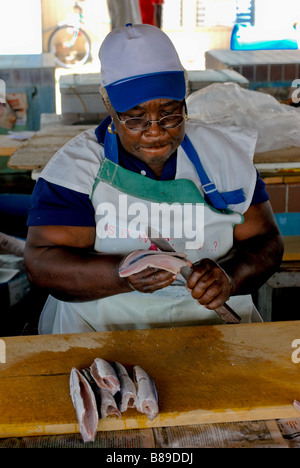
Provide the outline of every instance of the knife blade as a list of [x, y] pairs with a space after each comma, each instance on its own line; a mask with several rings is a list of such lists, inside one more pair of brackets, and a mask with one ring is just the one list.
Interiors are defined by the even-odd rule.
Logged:
[[[152, 227], [147, 227], [145, 231], [148, 238], [152, 243], [162, 251], [175, 252], [177, 251], [171, 246], [167, 240], [163, 238], [161, 234]], [[234, 311], [229, 305], [225, 303], [214, 310], [222, 318], [225, 323], [232, 324], [240, 323], [241, 317], [237, 314]], [[181, 268], [180, 272], [186, 281], [192, 272], [192, 268], [186, 266]]]

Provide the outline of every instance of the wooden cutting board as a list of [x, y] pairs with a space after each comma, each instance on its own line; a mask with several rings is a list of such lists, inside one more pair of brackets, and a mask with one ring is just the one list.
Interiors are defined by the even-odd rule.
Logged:
[[69, 374], [72, 367], [82, 368], [90, 365], [95, 357], [121, 362], [130, 371], [134, 364], [142, 366], [155, 380], [159, 397], [160, 414], [151, 422], [143, 415], [132, 409], [125, 412], [121, 418], [113, 416], [99, 421], [98, 430], [111, 430], [235, 421], [298, 417], [300, 413], [293, 407], [293, 399], [300, 399], [300, 364], [292, 361], [292, 352], [297, 358], [297, 348], [292, 347], [293, 340], [300, 339], [300, 321], [267, 323], [190, 327], [166, 329], [60, 335], [12, 337], [3, 339], [6, 346], [6, 364], [0, 363], [0, 437], [69, 433], [79, 432], [76, 416], [69, 394]]

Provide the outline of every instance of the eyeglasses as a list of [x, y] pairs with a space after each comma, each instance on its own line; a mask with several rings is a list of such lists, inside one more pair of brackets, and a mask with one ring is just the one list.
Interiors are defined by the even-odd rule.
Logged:
[[178, 127], [183, 124], [183, 122], [187, 120], [187, 114], [173, 114], [163, 117], [158, 120], [149, 120], [145, 118], [136, 117], [130, 118], [123, 120], [120, 119], [119, 114], [118, 117], [119, 121], [126, 126], [129, 130], [137, 132], [144, 131], [150, 127], [151, 123], [158, 123], [161, 127], [165, 129], [174, 128]]

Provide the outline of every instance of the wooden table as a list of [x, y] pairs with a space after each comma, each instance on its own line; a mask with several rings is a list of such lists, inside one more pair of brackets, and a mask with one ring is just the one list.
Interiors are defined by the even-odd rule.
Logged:
[[300, 173], [300, 148], [293, 146], [285, 149], [273, 150], [261, 153], [256, 153], [254, 156], [254, 162], [257, 169], [260, 173], [263, 178], [269, 177], [288, 176], [298, 176]]
[[285, 262], [289, 262], [300, 261], [300, 235], [296, 236], [285, 236], [283, 237], [284, 243], [284, 248], [283, 261]]
[[0, 135], [0, 156], [6, 156], [4, 157], [12, 156], [18, 149], [24, 145], [24, 141], [20, 141], [15, 139], [11, 139], [9, 135]]
[[5, 338], [6, 364], [0, 364], [0, 438], [79, 432], [76, 417], [69, 393], [69, 375], [72, 367], [82, 368], [90, 365], [96, 356], [111, 361], [119, 361], [130, 371], [134, 364], [142, 366], [155, 380], [159, 397], [160, 414], [151, 422], [145, 416], [132, 409], [124, 413], [121, 418], [111, 417], [99, 421], [98, 430], [108, 430], [190, 425], [195, 424], [299, 417], [299, 412], [293, 407], [293, 401], [300, 398], [300, 363], [292, 362], [293, 341], [300, 338], [300, 322], [284, 322], [191, 327], [181, 328], [76, 334], [12, 337]]
[[89, 125], [55, 125], [44, 128], [39, 131], [27, 142], [15, 151], [14, 151], [9, 160], [8, 165], [11, 169], [25, 169], [29, 170], [42, 169], [57, 151], [60, 148], [72, 138], [76, 136], [79, 133], [92, 127]]

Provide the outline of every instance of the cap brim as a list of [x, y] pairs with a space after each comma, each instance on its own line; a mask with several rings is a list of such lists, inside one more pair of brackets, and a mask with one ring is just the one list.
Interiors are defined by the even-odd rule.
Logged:
[[164, 72], [140, 76], [110, 84], [105, 87], [112, 105], [115, 110], [119, 112], [123, 112], [132, 108], [142, 103], [153, 99], [164, 98], [168, 98], [176, 100], [181, 100], [185, 98], [186, 91], [184, 71]]

